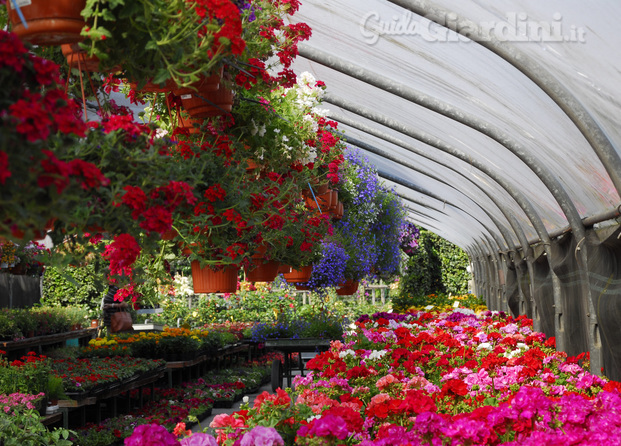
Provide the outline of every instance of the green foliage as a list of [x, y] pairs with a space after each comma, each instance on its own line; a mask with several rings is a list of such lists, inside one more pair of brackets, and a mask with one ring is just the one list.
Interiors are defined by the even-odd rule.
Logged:
[[50, 431], [40, 422], [40, 417], [36, 411], [32, 410], [26, 410], [26, 412], [14, 414], [5, 414], [4, 411], [0, 411], [0, 433], [1, 445], [6, 446], [70, 446], [74, 443], [68, 440], [71, 431], [63, 429], [55, 429]]
[[46, 268], [43, 278], [43, 288], [41, 302], [44, 305], [57, 306], [87, 306], [90, 310], [97, 311], [104, 293], [107, 289], [107, 285], [103, 273], [98, 272], [95, 264], [86, 264], [88, 265], [77, 267], [68, 267], [62, 270], [52, 267]]
[[466, 270], [469, 261], [467, 255], [458, 247], [425, 229], [420, 230], [419, 247], [415, 253], [407, 260], [405, 270], [401, 284], [401, 290], [400, 295], [404, 297], [423, 297], [432, 294], [449, 294], [457, 295], [467, 293], [469, 274]]

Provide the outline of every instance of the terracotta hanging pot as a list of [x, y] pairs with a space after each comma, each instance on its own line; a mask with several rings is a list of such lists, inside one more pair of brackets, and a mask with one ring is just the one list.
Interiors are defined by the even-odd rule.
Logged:
[[233, 103], [234, 95], [231, 89], [222, 88], [215, 91], [207, 92], [202, 91], [183, 94], [180, 95], [183, 108], [190, 116], [196, 118], [205, 118], [224, 115], [231, 112]]
[[178, 128], [183, 129], [191, 135], [202, 134], [201, 126], [205, 120], [202, 118], [194, 118], [188, 117], [184, 118], [180, 118]]
[[339, 201], [336, 208], [333, 213], [332, 218], [336, 220], [340, 220], [343, 217], [344, 209], [343, 203]]
[[313, 268], [312, 265], [302, 267], [298, 270], [299, 269], [293, 269], [288, 273], [284, 275], [285, 280], [289, 283], [303, 283], [307, 282], [310, 278], [312, 273]]
[[39, 46], [59, 45], [78, 42], [82, 40], [81, 31], [86, 24], [81, 14], [86, 4], [86, 0], [24, 0], [19, 2], [20, 9], [28, 26], [24, 26], [11, 0], [6, 3], [11, 30], [23, 40]]
[[[332, 190], [328, 189], [328, 191], [320, 195], [317, 195], [313, 198], [312, 196], [305, 199], [307, 209], [312, 210], [317, 210], [321, 212], [321, 213], [328, 212], [332, 205], [333, 195]], [[319, 205], [319, 210], [317, 205]]]
[[173, 228], [170, 229], [161, 234], [161, 240], [168, 241], [173, 240], [178, 234], [177, 230]]
[[219, 69], [217, 73], [212, 74], [209, 76], [204, 76], [198, 81], [194, 83], [188, 87], [179, 87], [173, 88], [173, 93], [178, 96], [191, 93], [195, 93], [197, 91], [205, 93], [213, 92], [219, 90], [223, 71], [223, 69]]
[[357, 292], [359, 287], [359, 282], [357, 281], [347, 280], [339, 286], [335, 290], [338, 295], [351, 295]]
[[188, 87], [184, 87], [173, 90], [173, 93], [181, 98], [182, 106], [189, 115], [195, 118], [204, 118], [222, 115], [228, 113], [232, 110], [233, 96], [232, 90], [221, 87], [221, 81], [223, 73], [223, 67], [218, 72], [204, 78]]
[[279, 262], [275, 261], [268, 261], [260, 259], [254, 259], [254, 265], [251, 265], [245, 269], [246, 277], [247, 282], [271, 282], [275, 279], [278, 274]]
[[339, 201], [338, 196], [338, 190], [332, 189], [331, 192], [331, 199], [330, 204], [328, 207], [328, 211], [333, 213], [336, 209], [338, 206]]
[[230, 266], [217, 270], [212, 269], [209, 265], [201, 268], [199, 260], [193, 260], [191, 264], [193, 283], [193, 288], [195, 293], [234, 293], [237, 291], [238, 267], [234, 266]]
[[291, 272], [292, 269], [290, 265], [280, 263], [279, 266], [278, 273], [281, 274], [285, 275]]

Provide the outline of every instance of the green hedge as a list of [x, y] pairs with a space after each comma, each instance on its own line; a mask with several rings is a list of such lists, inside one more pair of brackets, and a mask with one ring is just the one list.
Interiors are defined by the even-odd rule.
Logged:
[[466, 294], [468, 290], [468, 282], [470, 275], [466, 269], [469, 263], [468, 257], [463, 250], [444, 239], [426, 230], [420, 229], [419, 249], [406, 262], [400, 286], [400, 296], [426, 296], [432, 294], [443, 295], [447, 294], [456, 295]]
[[78, 267], [67, 267], [61, 270], [53, 267], [46, 268], [43, 278], [43, 285], [41, 301], [41, 305], [58, 306], [85, 306], [94, 311], [98, 309], [102, 298], [107, 289], [107, 285], [102, 274], [96, 272], [96, 267], [91, 264]]

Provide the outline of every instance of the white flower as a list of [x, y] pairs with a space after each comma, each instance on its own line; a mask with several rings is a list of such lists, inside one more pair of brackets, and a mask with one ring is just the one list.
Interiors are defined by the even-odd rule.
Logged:
[[482, 343], [477, 346], [477, 350], [487, 349], [488, 350], [492, 350], [492, 345], [489, 343], [485, 342], [483, 343]]
[[159, 138], [158, 139], [163, 137], [169, 133], [168, 131], [161, 128], [157, 128], [155, 134], [155, 138]]
[[350, 349], [346, 350], [339, 352], [339, 356], [341, 359], [346, 357], [347, 356], [355, 356], [355, 352], [356, 351]]
[[373, 350], [369, 356], [368, 359], [373, 360], [377, 359], [381, 359], [382, 357], [388, 353], [388, 351], [386, 350]]

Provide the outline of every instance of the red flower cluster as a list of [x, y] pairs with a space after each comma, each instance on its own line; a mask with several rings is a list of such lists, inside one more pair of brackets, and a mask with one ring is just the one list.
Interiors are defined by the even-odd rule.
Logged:
[[131, 266], [133, 265], [140, 254], [141, 249], [134, 237], [129, 234], [120, 234], [115, 237], [113, 242], [105, 247], [103, 257], [109, 260], [110, 264], [110, 274], [124, 276], [132, 277], [132, 271]]

